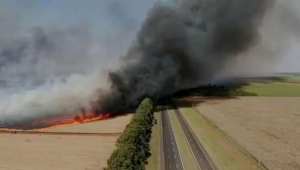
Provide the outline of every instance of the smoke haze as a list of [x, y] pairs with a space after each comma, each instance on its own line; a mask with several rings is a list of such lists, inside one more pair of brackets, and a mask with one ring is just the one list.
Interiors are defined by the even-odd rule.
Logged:
[[116, 69], [119, 64], [118, 58], [126, 53], [127, 50], [148, 10], [155, 1], [148, 1], [148, 3], [139, 3], [131, 1], [127, 4], [123, 2], [114, 0], [98, 1], [90, 0], [89, 3], [73, 0], [51, 1], [47, 1], [47, 4], [36, 0], [29, 0], [24, 3], [20, 1], [13, 1], [9, 0], [0, 2], [0, 103], [0, 124], [9, 121], [20, 121], [28, 119], [61, 114], [68, 114], [76, 112], [84, 107], [89, 107], [91, 101], [97, 98], [99, 93], [99, 89], [104, 90], [109, 88], [108, 81], [107, 72], [112, 69]]
[[[263, 16], [267, 9], [272, 4], [268, 1], [264, 0], [189, 0], [187, 1], [179, 1], [174, 5], [165, 4], [161, 5], [156, 5], [150, 12], [143, 24], [138, 34], [136, 42], [130, 50], [125, 58], [127, 61], [119, 71], [110, 74], [110, 79], [112, 83], [112, 93], [100, 105], [105, 110], [111, 111], [117, 108], [124, 109], [136, 106], [141, 99], [145, 97], [151, 97], [158, 98], [175, 92], [185, 88], [189, 88], [201, 83], [213, 80], [215, 76], [222, 72], [226, 63], [240, 55], [250, 50], [259, 40], [259, 30]], [[243, 57], [252, 57], [244, 55]]]
[[[1, 1], [0, 6], [0, 117], [1, 121], [12, 120], [20, 120], [36, 117], [72, 113], [95, 102], [98, 111], [102, 112], [123, 110], [136, 106], [143, 97], [151, 97], [158, 98], [185, 88], [197, 86], [201, 83], [238, 74], [264, 74], [284, 68], [282, 64], [286, 55], [292, 56], [290, 46], [298, 43], [299, 17], [296, 6], [300, 5], [298, 1], [286, 0], [184, 0], [158, 2], [151, 0], [146, 3], [129, 0], [122, 1], [112, 0], [95, 1], [65, 0], [53, 0], [51, 4], [44, 4], [35, 0], [29, 0], [28, 10], [18, 12], [28, 14], [28, 18], [24, 18], [11, 11], [23, 9], [24, 4], [11, 1]], [[41, 17], [34, 20], [27, 19], [36, 16], [38, 12]]]

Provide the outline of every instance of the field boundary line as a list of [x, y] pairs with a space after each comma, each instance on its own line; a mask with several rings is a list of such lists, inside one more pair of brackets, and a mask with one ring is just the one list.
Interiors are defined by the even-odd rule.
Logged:
[[258, 163], [259, 167], [265, 170], [269, 170], [268, 169], [263, 162], [260, 162], [260, 164], [257, 158], [256, 158], [250, 153], [234, 140], [226, 133], [221, 129], [214, 123], [207, 118], [207, 117], [202, 114], [196, 109], [193, 106], [192, 109], [196, 111], [199, 114], [207, 121], [209, 122], [214, 126], [229, 140], [236, 146], [244, 152], [252, 161], [252, 162], [254, 161], [257, 165]]

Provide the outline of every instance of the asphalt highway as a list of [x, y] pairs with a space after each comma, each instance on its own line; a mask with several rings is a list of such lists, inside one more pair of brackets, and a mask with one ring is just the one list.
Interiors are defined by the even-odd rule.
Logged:
[[182, 161], [177, 144], [174, 133], [173, 129], [169, 116], [168, 111], [166, 106], [163, 106], [161, 111], [162, 123], [162, 139], [163, 151], [164, 161], [164, 165], [163, 169], [166, 170], [184, 170], [184, 167]]
[[174, 109], [177, 118], [179, 122], [186, 139], [187, 142], [196, 162], [198, 169], [205, 170], [217, 170], [216, 166], [213, 163], [211, 159], [205, 151], [204, 148], [193, 132], [192, 130], [182, 115], [182, 114], [176, 106]]

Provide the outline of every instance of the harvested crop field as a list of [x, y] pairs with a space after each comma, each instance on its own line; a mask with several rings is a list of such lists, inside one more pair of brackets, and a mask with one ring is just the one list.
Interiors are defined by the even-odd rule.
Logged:
[[49, 132], [80, 132], [99, 133], [116, 133], [123, 132], [123, 131], [128, 123], [129, 123], [131, 118], [133, 114], [129, 114], [125, 115], [119, 116], [115, 118], [109, 118], [102, 120], [80, 124], [71, 125], [63, 126], [52, 128], [38, 130], [38, 131]]
[[15, 170], [19, 169], [26, 170], [33, 170], [37, 169], [46, 170], [96, 170], [103, 169], [106, 165], [107, 160], [115, 148], [115, 143], [120, 134], [117, 132], [122, 132], [131, 119], [132, 115], [128, 115], [81, 124], [64, 126], [36, 131], [1, 131], [0, 136], [0, 170]]
[[114, 144], [118, 137], [109, 137], [87, 136], [70, 136], [25, 134], [0, 134], [0, 170], [33, 170], [37, 169], [44, 170], [81, 170], [85, 169], [92, 170], [96, 170], [101, 169], [106, 166], [106, 162], [114, 148]]
[[277, 170], [287, 169], [288, 170], [299, 170], [300, 168], [300, 97], [241, 97], [241, 98], [222, 100], [208, 100], [198, 105], [197, 108], [201, 113], [217, 125], [234, 140], [265, 165], [268, 169]]

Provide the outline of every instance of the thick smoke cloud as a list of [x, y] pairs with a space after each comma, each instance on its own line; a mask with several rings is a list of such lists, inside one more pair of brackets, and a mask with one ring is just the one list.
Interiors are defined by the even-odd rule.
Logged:
[[[125, 53], [146, 14], [147, 9], [151, 7], [154, 2], [153, 0], [148, 1], [148, 3], [131, 3], [124, 6], [124, 2], [114, 1], [109, 0], [84, 2], [75, 0], [70, 1], [66, 0], [54, 1], [50, 2], [43, 6], [40, 1], [33, 0], [29, 0], [24, 3], [17, 1], [6, 0], [0, 2], [0, 121], [0, 126], [8, 122], [13, 123], [30, 119], [36, 119], [47, 116], [52, 116], [64, 114], [72, 114], [79, 111], [83, 108], [89, 107], [93, 100], [95, 100], [99, 93], [99, 89], [103, 91], [109, 88], [107, 81], [107, 74], [108, 70], [117, 68], [119, 64], [118, 58]], [[126, 7], [120, 10], [120, 6]]]
[[[84, 107], [93, 107], [100, 112], [123, 111], [129, 108], [136, 106], [143, 97], [159, 98], [185, 88], [193, 87], [205, 82], [238, 74], [258, 73], [263, 74], [273, 71], [283, 58], [291, 43], [291, 38], [294, 42], [299, 40], [300, 19], [295, 0], [171, 0], [158, 3], [154, 0], [144, 1], [129, 0], [121, 1], [115, 0], [91, 1], [71, 0], [53, 0], [55, 7], [50, 10], [43, 8], [34, 0], [29, 0], [12, 10], [7, 1], [0, 1], [0, 122], [14, 121], [63, 114], [73, 113]], [[39, 15], [43, 11], [51, 23], [45, 24], [43, 16], [39, 22], [28, 19]], [[13, 11], [18, 11], [22, 13], [23, 6], [29, 9], [22, 14], [26, 14], [33, 10], [26, 20]], [[52, 22], [54, 16], [58, 16], [60, 20]], [[59, 13], [53, 9], [67, 9]]]
[[190, 0], [186, 1], [178, 1], [177, 4], [157, 4], [150, 12], [147, 18], [144, 22], [138, 34], [137, 40], [124, 59], [125, 63], [121, 69], [110, 74], [110, 80], [112, 84], [112, 94], [101, 103], [102, 109], [110, 111], [117, 109], [125, 109], [129, 107], [136, 106], [141, 99], [146, 96], [157, 98], [170, 94], [184, 88], [192, 87], [202, 82], [213, 80], [216, 74], [220, 72], [227, 61], [248, 50], [258, 42], [259, 38], [258, 32], [265, 10], [269, 7], [271, 3], [265, 0]]

